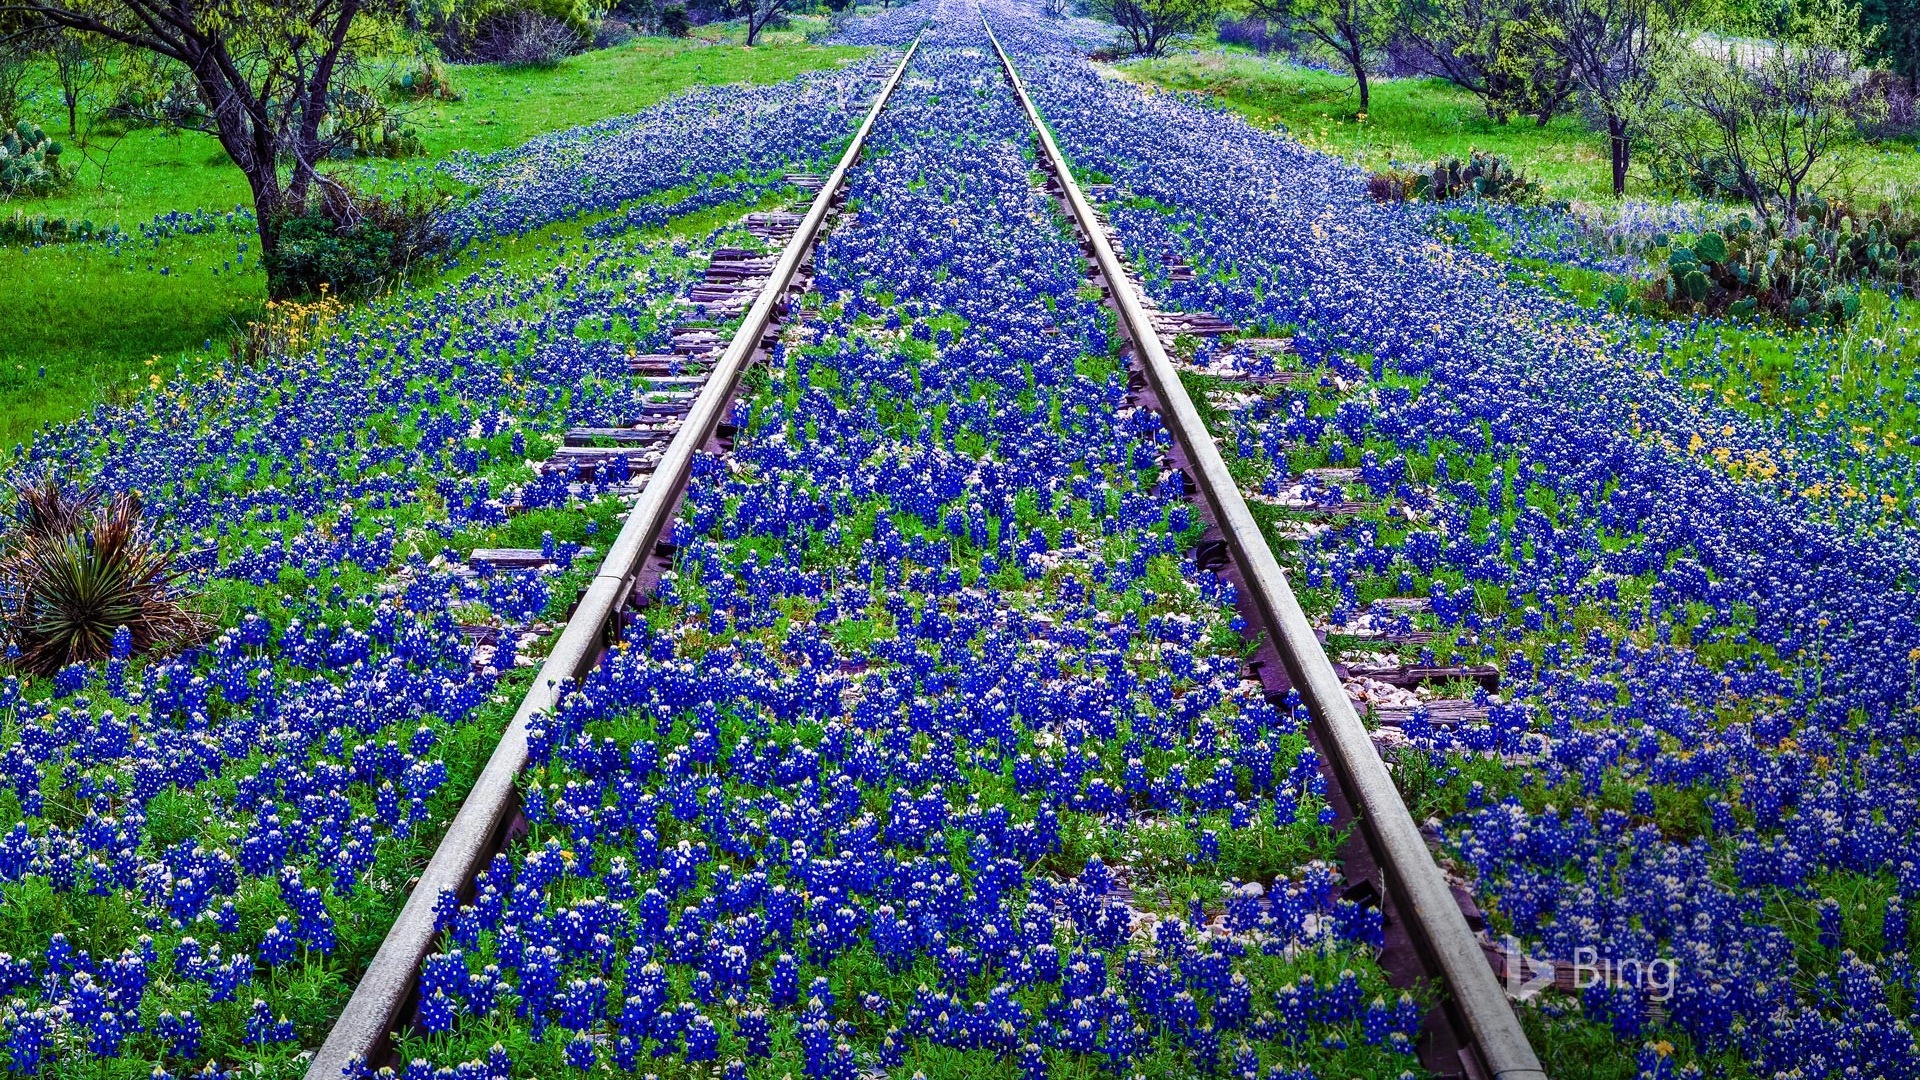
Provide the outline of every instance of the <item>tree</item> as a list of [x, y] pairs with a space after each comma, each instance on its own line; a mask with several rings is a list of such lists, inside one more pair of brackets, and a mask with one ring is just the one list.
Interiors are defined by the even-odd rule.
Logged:
[[20, 115], [21, 89], [43, 36], [44, 27], [36, 20], [22, 12], [11, 12], [0, 6], [0, 128], [10, 129], [14, 123], [22, 119]]
[[746, 22], [746, 45], [751, 46], [755, 44], [758, 34], [778, 18], [782, 17], [793, 6], [794, 0], [742, 0], [734, 6], [738, 14]]
[[1543, 125], [1563, 108], [1575, 89], [1566, 63], [1551, 51], [1542, 47], [1532, 0], [1410, 0], [1405, 9], [1403, 41], [1395, 45], [1395, 55], [1425, 73], [1448, 81], [1479, 97], [1490, 118], [1503, 124], [1519, 112], [1532, 115]]
[[81, 102], [87, 98], [100, 74], [108, 44], [96, 36], [61, 30], [49, 34], [45, 52], [52, 63], [68, 118], [70, 139], [79, 140], [78, 117]]
[[1400, 0], [1253, 0], [1253, 10], [1264, 18], [1284, 23], [1317, 40], [1338, 55], [1354, 76], [1358, 90], [1360, 113], [1367, 113], [1370, 107], [1370, 91], [1367, 63], [1369, 55], [1385, 47], [1400, 22]]
[[1853, 92], [1856, 61], [1872, 41], [1860, 28], [1859, 10], [1846, 0], [1811, 0], [1796, 12], [1787, 32], [1766, 49], [1741, 51], [1731, 46], [1688, 53], [1665, 73], [1646, 127], [1652, 144], [1697, 174], [1717, 174], [1748, 201], [1759, 219], [1794, 234], [1802, 207], [1829, 190], [1847, 172], [1841, 152], [1880, 103]]
[[1864, 32], [1875, 34], [1866, 53], [1870, 59], [1886, 63], [1892, 70], [1906, 77], [1913, 92], [1920, 96], [1920, 0], [1863, 0], [1860, 11], [1860, 24]]
[[1541, 44], [1562, 59], [1589, 106], [1600, 117], [1608, 136], [1614, 195], [1624, 195], [1636, 112], [1653, 92], [1656, 74], [1689, 48], [1688, 0], [1541, 0]]
[[1090, 9], [1096, 16], [1113, 21], [1126, 33], [1136, 54], [1151, 56], [1162, 55], [1171, 43], [1210, 25], [1223, 9], [1223, 0], [1091, 0]]
[[0, 11], [24, 12], [59, 26], [179, 63], [190, 74], [208, 113], [208, 125], [229, 158], [246, 176], [253, 198], [263, 257], [275, 253], [282, 220], [305, 211], [317, 186], [327, 183], [316, 167], [336, 145], [353, 133], [326, 125], [334, 87], [355, 64], [362, 38], [356, 37], [356, 20], [372, 0], [302, 0], [297, 5], [278, 0], [0, 0]]

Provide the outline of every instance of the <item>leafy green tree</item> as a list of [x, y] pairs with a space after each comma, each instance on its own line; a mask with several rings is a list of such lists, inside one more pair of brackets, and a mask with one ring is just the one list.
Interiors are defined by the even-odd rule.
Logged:
[[1254, 11], [1264, 18], [1289, 25], [1299, 32], [1316, 40], [1336, 54], [1352, 73], [1357, 83], [1360, 113], [1370, 110], [1370, 91], [1368, 70], [1369, 56], [1384, 48], [1401, 22], [1401, 0], [1252, 0]]
[[1534, 0], [1408, 0], [1404, 13], [1403, 55], [1424, 73], [1449, 81], [1480, 98], [1490, 118], [1504, 125], [1515, 114], [1531, 114], [1543, 125], [1565, 106], [1575, 89], [1566, 63], [1550, 50], [1541, 47]]
[[1094, 16], [1111, 20], [1126, 33], [1136, 54], [1151, 56], [1162, 55], [1170, 44], [1212, 24], [1225, 8], [1225, 0], [1090, 0], [1089, 9]]
[[1716, 175], [1751, 205], [1758, 218], [1792, 234], [1805, 207], [1834, 187], [1847, 173], [1845, 152], [1863, 122], [1872, 120], [1881, 104], [1854, 92], [1856, 64], [1872, 41], [1860, 28], [1859, 9], [1847, 0], [1810, 0], [1796, 12], [1786, 33], [1762, 49], [1703, 46], [1684, 55], [1662, 74], [1656, 106], [1648, 112], [1648, 141], [1696, 175]]
[[305, 211], [318, 187], [328, 183], [317, 168], [341, 140], [352, 135], [327, 123], [334, 92], [349, 76], [372, 28], [361, 17], [375, 0], [304, 0], [296, 5], [279, 0], [0, 0], [0, 11], [34, 16], [71, 32], [85, 33], [180, 64], [191, 76], [208, 114], [209, 126], [225, 152], [246, 177], [252, 193], [263, 257], [276, 252], [282, 222]]
[[1688, 51], [1692, 36], [1692, 0], [1540, 0], [1539, 43], [1560, 59], [1588, 105], [1600, 118], [1607, 133], [1614, 195], [1624, 195], [1636, 118], [1654, 91], [1658, 73]]
[[1870, 59], [1886, 63], [1892, 70], [1906, 77], [1915, 94], [1920, 94], [1920, 0], [1863, 0], [1860, 10], [1860, 24], [1863, 30], [1874, 35], [1866, 53]]

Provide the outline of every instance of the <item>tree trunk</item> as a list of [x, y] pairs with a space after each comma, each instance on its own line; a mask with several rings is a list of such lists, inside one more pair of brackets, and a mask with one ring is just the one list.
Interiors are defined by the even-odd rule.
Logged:
[[[204, 54], [191, 69], [206, 101], [222, 148], [247, 179], [254, 203], [257, 234], [260, 240], [262, 266], [270, 266], [277, 250], [281, 219], [288, 211], [297, 212], [303, 207], [290, 204], [287, 190], [282, 187], [278, 171], [277, 142], [271, 124], [263, 122], [267, 114], [264, 105], [249, 99], [228, 81], [217, 58]], [[282, 298], [269, 274], [269, 297]]]
[[1359, 102], [1359, 112], [1364, 114], [1369, 112], [1370, 104], [1370, 88], [1363, 55], [1356, 50], [1352, 59], [1352, 64], [1358, 86]]
[[277, 188], [277, 177], [272, 178], [273, 189], [264, 189], [249, 175], [249, 182], [254, 192], [256, 223], [256, 234], [261, 246], [260, 265], [267, 273], [267, 290], [270, 299], [285, 299], [287, 294], [273, 272], [282, 222], [282, 206]]
[[1485, 77], [1484, 106], [1489, 118], [1502, 125], [1508, 124], [1513, 111], [1511, 80], [1499, 70], [1488, 71]]
[[1612, 173], [1613, 192], [1616, 197], [1624, 196], [1629, 158], [1629, 146], [1627, 138], [1626, 123], [1623, 117], [1610, 113], [1607, 117]]

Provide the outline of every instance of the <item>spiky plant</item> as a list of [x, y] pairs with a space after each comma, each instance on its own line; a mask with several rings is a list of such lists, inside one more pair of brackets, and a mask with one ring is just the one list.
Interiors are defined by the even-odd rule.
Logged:
[[67, 487], [51, 474], [36, 482], [18, 482], [14, 484], [16, 499], [13, 517], [13, 528], [35, 537], [50, 537], [78, 531], [100, 505], [101, 500], [96, 490], [90, 487]]
[[0, 560], [0, 577], [4, 577], [7, 631], [18, 651], [14, 665], [31, 672], [48, 675], [71, 663], [100, 661], [112, 654], [115, 631], [125, 626], [135, 653], [180, 647], [206, 634], [210, 621], [187, 606], [175, 579], [171, 558], [157, 547], [143, 521], [138, 497], [128, 492], [103, 499], [90, 489], [67, 489], [51, 478], [37, 485], [17, 487], [16, 512]]

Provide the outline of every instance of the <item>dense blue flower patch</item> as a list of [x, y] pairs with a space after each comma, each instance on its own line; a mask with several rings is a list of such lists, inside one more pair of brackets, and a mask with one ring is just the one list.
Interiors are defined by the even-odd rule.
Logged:
[[[626, 371], [630, 355], [665, 350], [673, 324], [705, 316], [680, 300], [715, 245], [757, 242], [731, 227], [677, 241], [648, 230], [665, 219], [648, 215], [600, 228], [590, 244], [555, 233], [503, 263], [478, 247], [440, 283], [347, 313], [334, 303], [277, 307], [254, 350], [225, 358], [203, 353], [196, 372], [156, 373], [149, 392], [38, 436], [12, 465], [20, 477], [51, 473], [141, 495], [156, 528], [224, 625], [216, 636], [177, 658], [126, 657], [37, 683], [1, 683], [0, 909], [25, 913], [1, 930], [0, 1060], [15, 1072], [81, 1068], [128, 1078], [244, 1060], [276, 1073], [298, 1072], [300, 1048], [320, 1038], [405, 894], [405, 887], [492, 746], [526, 680], [516, 675], [593, 568], [590, 552], [617, 528], [619, 470], [538, 470], [566, 426], [633, 414], [649, 392]], [[804, 166], [850, 127], [871, 89], [856, 70], [757, 98], [707, 97], [764, 112], [759, 148], [713, 146], [701, 159], [723, 175], [681, 172], [668, 184], [654, 162], [602, 163], [596, 177], [623, 200], [575, 200], [572, 217], [697, 180], [698, 191], [665, 205], [671, 215], [796, 192], [768, 175]], [[649, 139], [718, 129], [708, 113], [674, 104], [624, 124]], [[548, 563], [537, 570], [465, 565], [474, 547], [542, 548]], [[539, 157], [519, 161], [521, 224], [569, 216], [528, 194]]]
[[1086, 1069], [1227, 1071], [1236, 1076], [1400, 1075], [1422, 1007], [1388, 991], [1370, 953], [1382, 940], [1378, 911], [1336, 896], [1323, 783], [1297, 707], [1274, 707], [1242, 673], [1230, 587], [1191, 562], [1197, 522], [1165, 464], [1169, 436], [1153, 414], [1130, 405], [1103, 314], [1057, 208], [1032, 186], [1026, 125], [968, 9], [956, 4], [934, 25], [850, 186], [855, 214], [820, 245], [807, 318], [751, 381], [733, 454], [701, 462], [673, 533], [677, 562], [619, 652], [532, 729], [524, 799], [533, 834], [483, 874], [471, 903], [443, 897], [441, 949], [427, 960], [418, 1015], [400, 1054], [409, 1076], [677, 1069], [711, 1062], [728, 1076], [854, 1077], [875, 1070], [981, 1070], [1034, 1078]]
[[[1645, 259], [1658, 245], [1718, 227], [1732, 218], [1724, 209], [1696, 205], [1626, 201], [1616, 205], [1531, 206], [1471, 199], [1453, 203], [1419, 203], [1405, 207], [1408, 218], [1426, 222], [1428, 231], [1457, 243], [1490, 249], [1508, 259], [1539, 262], [1630, 277], [1645, 277]], [[1489, 236], [1476, 236], [1476, 227], [1485, 229]]]
[[[1914, 868], [1910, 751], [1920, 619], [1905, 473], [1871, 471], [1889, 487], [1865, 488], [1857, 451], [1753, 422], [1676, 384], [1624, 323], [1509, 283], [1504, 264], [1424, 239], [1405, 210], [1371, 204], [1352, 170], [1214, 110], [1139, 91], [1047, 50], [1008, 16], [1007, 37], [1022, 41], [1042, 108], [1076, 163], [1116, 179], [1110, 217], [1162, 305], [1218, 313], [1253, 331], [1295, 332], [1282, 366], [1307, 376], [1284, 386], [1220, 396], [1223, 436], [1254, 493], [1289, 492], [1268, 514], [1338, 655], [1351, 663], [1496, 662], [1504, 669], [1499, 695], [1421, 700], [1382, 735], [1415, 806], [1447, 816], [1446, 845], [1502, 931], [1565, 963], [1582, 947], [1616, 960], [1672, 959], [1679, 974], [1662, 1018], [1640, 990], [1605, 986], [1528, 1012], [1544, 1050], [1556, 1046], [1568, 1011], [1614, 1032], [1628, 1056], [1658, 1037], [1711, 1064], [1743, 1060], [1762, 1073], [1905, 1075], [1920, 1067], [1906, 1017], [1916, 997], [1907, 918], [1920, 877]], [[1316, 511], [1295, 487], [1306, 467], [1349, 468]], [[1663, 1049], [1635, 1067], [1672, 1070]], [[1210, 369], [1214, 346], [1201, 345], [1195, 364]]]
[[[848, 40], [899, 45], [933, 24], [853, 186], [855, 212], [819, 250], [807, 316], [747, 387], [736, 453], [702, 462], [675, 529], [678, 562], [617, 654], [537, 729], [523, 793], [533, 837], [487, 870], [470, 904], [447, 898], [404, 1050], [408, 1080], [606, 1068], [845, 1079], [868, 1071], [1396, 1076], [1421, 1009], [1384, 985], [1378, 912], [1338, 897], [1323, 786], [1296, 707], [1267, 702], [1243, 675], [1230, 587], [1193, 566], [1194, 516], [1164, 464], [1169, 435], [1128, 397], [1103, 314], [1056, 208], [1032, 189], [1028, 136], [967, 5], [926, 1], [854, 22]], [[1869, 394], [1818, 420], [1757, 421], [1694, 388], [1739, 341], [1730, 328], [1633, 322], [1511, 283], [1507, 265], [1434, 238], [1423, 210], [1373, 205], [1355, 171], [1181, 96], [1148, 94], [1086, 65], [1083, 29], [994, 3], [988, 8], [1070, 156], [1114, 180], [1104, 208], [1161, 306], [1216, 313], [1292, 347], [1262, 355], [1183, 340], [1235, 468], [1343, 663], [1498, 664], [1500, 688], [1397, 692], [1357, 680], [1406, 793], [1501, 933], [1552, 959], [1672, 960], [1678, 977], [1659, 1011], [1631, 984], [1539, 997], [1525, 1012], [1544, 1049], [1618, 1038], [1620, 1069], [1661, 1078], [1700, 1066], [1817, 1077], [1919, 1073], [1909, 912], [1916, 901], [1913, 678], [1920, 656], [1910, 456], [1858, 441], [1897, 415]], [[617, 523], [616, 474], [535, 469], [565, 425], [632, 417], [643, 400], [626, 357], [661, 349], [704, 249], [632, 237], [684, 214], [775, 194], [783, 171], [824, 163], [854, 126], [886, 58], [774, 88], [713, 90], [457, 167], [482, 193], [452, 216], [469, 267], [362, 313], [288, 312], [284, 343], [41, 435], [20, 462], [139, 491], [226, 621], [189, 656], [116, 659], [0, 695], [0, 933], [0, 1059], [14, 1072], [90, 1069], [110, 1078], [244, 1060], [285, 1075], [324, 1027], [522, 687], [512, 672]], [[1534, 211], [1494, 214], [1506, 255], [1616, 272], [1663, 218], [1633, 217], [1603, 237]], [[1816, 337], [1806, 366], [1896, 363], [1910, 343]], [[597, 220], [508, 267], [480, 244], [587, 216]], [[466, 552], [490, 544], [545, 547], [548, 570], [468, 570]]]
[[458, 155], [444, 166], [455, 178], [481, 186], [478, 193], [446, 215], [445, 226], [459, 244], [501, 235], [513, 235], [679, 189], [709, 186], [708, 179], [739, 174], [754, 177], [833, 160], [855, 130], [891, 60], [875, 55], [842, 68], [806, 73], [791, 81], [767, 86], [735, 85], [702, 88], [679, 94], [643, 112], [533, 138], [521, 146], [486, 156]]

